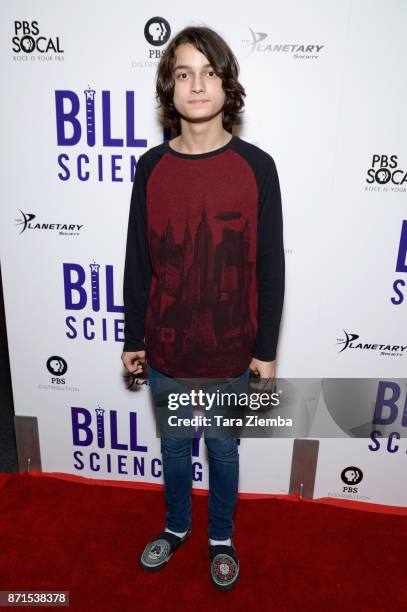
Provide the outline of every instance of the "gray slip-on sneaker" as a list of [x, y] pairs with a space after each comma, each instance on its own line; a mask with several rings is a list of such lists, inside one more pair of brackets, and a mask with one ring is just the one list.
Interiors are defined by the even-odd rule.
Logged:
[[141, 556], [139, 562], [140, 567], [145, 570], [150, 572], [159, 570], [168, 562], [174, 553], [185, 541], [191, 533], [191, 525], [183, 538], [172, 533], [164, 531], [161, 532], [148, 543]]

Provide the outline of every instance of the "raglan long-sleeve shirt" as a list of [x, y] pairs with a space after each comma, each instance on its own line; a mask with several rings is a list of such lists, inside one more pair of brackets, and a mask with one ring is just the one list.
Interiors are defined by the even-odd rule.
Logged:
[[191, 154], [175, 151], [166, 141], [146, 151], [138, 160], [132, 189], [128, 226], [123, 289], [124, 309], [124, 351], [145, 350], [147, 363], [171, 377], [237, 377], [248, 367], [252, 357], [268, 362], [275, 359], [284, 298], [285, 268], [282, 207], [279, 180], [275, 162], [269, 153], [235, 135], [225, 146], [206, 153]]

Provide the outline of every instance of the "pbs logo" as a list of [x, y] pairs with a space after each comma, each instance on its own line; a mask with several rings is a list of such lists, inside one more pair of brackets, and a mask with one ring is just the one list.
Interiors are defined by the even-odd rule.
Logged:
[[51, 375], [51, 382], [54, 384], [65, 384], [65, 379], [61, 377], [67, 372], [67, 363], [62, 357], [54, 355], [49, 358], [46, 363], [47, 369]]

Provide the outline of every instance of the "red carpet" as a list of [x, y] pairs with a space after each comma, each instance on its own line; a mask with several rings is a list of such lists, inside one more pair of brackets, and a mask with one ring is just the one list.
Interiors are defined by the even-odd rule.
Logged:
[[232, 592], [217, 592], [210, 582], [207, 546], [207, 495], [193, 495], [193, 529], [191, 537], [176, 553], [166, 568], [154, 574], [144, 573], [138, 566], [138, 557], [150, 537], [164, 526], [165, 509], [162, 491], [112, 486], [94, 486], [47, 476], [23, 474], [0, 475], [0, 590], [70, 590], [70, 610], [90, 611], [167, 610], [175, 606], [179, 610], [305, 610], [387, 610], [395, 612], [407, 608], [406, 552], [407, 547], [407, 511], [399, 508], [400, 514], [366, 512], [312, 501], [270, 498], [240, 499], [235, 516], [236, 530], [234, 536], [241, 565], [240, 582]]

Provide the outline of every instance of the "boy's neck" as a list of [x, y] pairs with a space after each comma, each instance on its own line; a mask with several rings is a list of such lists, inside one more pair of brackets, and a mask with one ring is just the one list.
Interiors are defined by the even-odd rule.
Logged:
[[219, 132], [212, 134], [206, 131], [198, 134], [187, 133], [183, 132], [178, 136], [170, 141], [171, 148], [180, 153], [195, 154], [205, 153], [220, 148], [228, 143], [233, 135], [222, 128]]

